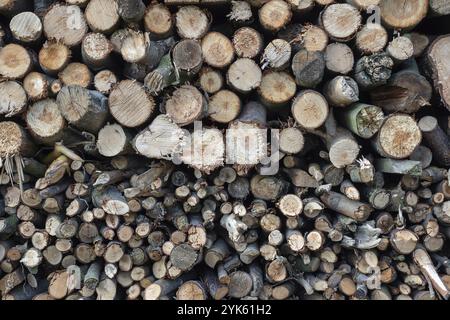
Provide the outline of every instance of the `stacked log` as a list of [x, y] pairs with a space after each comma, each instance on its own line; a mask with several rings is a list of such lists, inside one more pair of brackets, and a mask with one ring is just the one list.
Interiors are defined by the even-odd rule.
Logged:
[[[60, 300], [221, 300], [225, 299], [260, 300], [433, 300], [450, 298], [450, 270], [448, 244], [450, 237], [450, 36], [434, 26], [435, 16], [450, 17], [448, 1], [428, 0], [346, 0], [193, 1], [91, 0], [42, 1], [0, 0], [0, 295], [3, 300], [55, 299]], [[421, 27], [422, 20], [437, 29], [431, 34]]]

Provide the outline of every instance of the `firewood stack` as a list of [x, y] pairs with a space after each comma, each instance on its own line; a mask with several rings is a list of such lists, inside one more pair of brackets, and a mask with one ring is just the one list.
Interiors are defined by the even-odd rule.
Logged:
[[0, 4], [0, 291], [3, 300], [95, 299], [100, 300], [210, 299], [279, 300], [289, 299], [366, 300], [430, 300], [450, 298], [450, 33], [436, 25], [432, 35], [420, 26], [440, 18], [450, 19], [450, 4], [441, 0], [314, 0], [159, 0], [2, 0]]

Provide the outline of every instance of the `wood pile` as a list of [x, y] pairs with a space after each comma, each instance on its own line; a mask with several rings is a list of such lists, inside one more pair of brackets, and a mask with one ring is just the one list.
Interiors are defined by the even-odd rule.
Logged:
[[[247, 1], [209, 0], [0, 0], [0, 295], [4, 300], [107, 300], [206, 299], [279, 300], [291, 299], [362, 300], [434, 300], [450, 298], [450, 30], [438, 28], [435, 19], [450, 19], [450, 6], [446, 0], [251, 0]], [[420, 27], [431, 22], [432, 33]]]

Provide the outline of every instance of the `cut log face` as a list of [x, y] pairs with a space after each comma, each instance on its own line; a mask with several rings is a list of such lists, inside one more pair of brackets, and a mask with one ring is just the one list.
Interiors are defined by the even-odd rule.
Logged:
[[241, 110], [241, 101], [238, 95], [233, 92], [229, 90], [221, 90], [211, 96], [208, 107], [208, 114], [211, 119], [217, 122], [222, 123], [228, 123], [232, 121], [237, 118]]
[[325, 58], [326, 68], [331, 71], [336, 73], [345, 74], [349, 73], [353, 69], [354, 63], [354, 55], [351, 49], [348, 45], [340, 43], [334, 43], [327, 46], [325, 53]]
[[166, 159], [171, 159], [174, 155], [179, 153], [185, 142], [185, 134], [173, 121], [168, 115], [158, 115], [153, 121], [148, 128], [139, 133], [134, 139], [133, 145], [137, 152], [149, 158]]
[[371, 54], [379, 52], [383, 50], [387, 43], [388, 39], [388, 35], [386, 29], [382, 25], [375, 23], [370, 23], [363, 26], [356, 36], [356, 45], [358, 49], [364, 54]]
[[418, 24], [426, 15], [428, 11], [428, 0], [413, 0], [405, 2], [401, 0], [381, 0], [380, 3], [381, 14], [381, 18], [384, 24], [393, 29], [408, 29], [412, 28]]
[[210, 18], [206, 12], [195, 6], [184, 6], [179, 8], [179, 9], [175, 15], [175, 22], [179, 36], [182, 38], [191, 39], [201, 39], [205, 35], [209, 28], [210, 22]]
[[88, 88], [92, 81], [92, 74], [88, 67], [82, 63], [78, 63], [74, 62], [67, 65], [58, 75], [60, 81], [65, 85], [76, 85], [84, 88]]
[[0, 83], [0, 96], [2, 97], [0, 101], [0, 115], [7, 117], [11, 117], [24, 111], [27, 105], [27, 96], [25, 91], [23, 87], [18, 83], [14, 81], [5, 81]]
[[65, 126], [65, 120], [61, 114], [58, 106], [53, 99], [45, 99], [47, 100], [42, 100], [35, 103], [28, 109], [26, 117], [27, 126], [34, 137], [39, 141], [46, 144], [53, 144], [53, 143], [61, 140], [62, 136], [62, 132]]
[[450, 235], [450, 115], [450, 36], [443, 26], [450, 15], [450, 0], [0, 0], [0, 298], [7, 300], [363, 300], [450, 300], [450, 260], [447, 243]]
[[49, 96], [50, 83], [48, 82], [52, 80], [45, 75], [37, 72], [30, 72], [24, 79], [23, 83], [23, 87], [27, 94], [30, 100], [36, 101], [44, 99]]
[[260, 53], [263, 48], [263, 39], [261, 34], [256, 30], [250, 27], [242, 27], [235, 32], [232, 39], [235, 50], [237, 56], [241, 58], [254, 58]]
[[259, 21], [262, 26], [269, 31], [273, 32], [277, 32], [282, 28], [291, 20], [292, 14], [289, 4], [284, 1], [280, 0], [270, 0], [261, 7], [258, 12], [259, 17]]
[[238, 91], [242, 93], [248, 93], [259, 86], [261, 82], [262, 77], [262, 73], [260, 68], [253, 60], [246, 58], [240, 58], [235, 61], [229, 68], [227, 72], [227, 81], [231, 87]]
[[298, 128], [285, 128], [280, 133], [279, 142], [279, 146], [281, 151], [287, 154], [294, 154], [298, 153], [303, 150], [304, 145], [305, 141], [303, 134]]
[[43, 46], [39, 53], [39, 64], [43, 70], [50, 74], [56, 74], [63, 69], [68, 64], [70, 57], [71, 51], [67, 46], [62, 43], [58, 42], [46, 42]]
[[276, 72], [270, 71], [265, 73], [262, 77], [261, 83], [259, 89], [258, 87], [258, 92], [264, 104], [268, 106], [273, 106], [275, 107], [287, 104], [294, 96], [297, 88], [294, 78], [286, 72]]
[[177, 124], [183, 126], [190, 124], [197, 120], [201, 119], [205, 115], [206, 109], [206, 103], [205, 99], [198, 89], [192, 86], [188, 85], [184, 85], [173, 92], [172, 96], [166, 101], [165, 106], [165, 110], [167, 115]]
[[268, 67], [272, 69], [277, 70], [285, 69], [289, 62], [291, 55], [291, 47], [289, 43], [285, 40], [281, 39], [274, 39], [266, 46], [263, 52], [261, 59], [262, 68], [263, 70]]
[[24, 129], [19, 125], [14, 122], [4, 121], [0, 123], [0, 158], [8, 157], [12, 155], [21, 154], [25, 156], [31, 156], [35, 151], [34, 147], [32, 143], [29, 139]]
[[60, 108], [60, 110], [65, 119], [70, 123], [81, 129], [91, 132], [97, 132], [102, 126], [106, 119], [107, 113], [107, 104], [106, 97], [97, 92], [87, 90], [79, 86], [66, 86], [58, 93], [57, 102]]
[[199, 77], [200, 85], [203, 90], [207, 93], [209, 94], [213, 94], [219, 91], [223, 87], [224, 83], [224, 79], [220, 71], [207, 67], [205, 67], [201, 69]]
[[395, 61], [400, 62], [405, 61], [413, 56], [414, 52], [413, 44], [411, 40], [410, 39], [406, 37], [400, 36], [401, 37], [396, 37], [393, 41], [389, 43], [386, 49], [386, 51]]
[[108, 70], [102, 70], [95, 75], [94, 80], [94, 85], [97, 90], [103, 94], [107, 95], [112, 91], [113, 87], [117, 84], [118, 80], [117, 77], [112, 71]]
[[86, 21], [92, 31], [96, 32], [107, 33], [107, 34], [112, 33], [119, 23], [120, 21], [120, 17], [118, 11], [118, 5], [117, 1], [113, 0], [91, 0], [88, 4], [85, 10]]
[[[202, 65], [203, 61], [207, 56], [203, 52], [203, 41], [201, 46], [198, 40], [194, 40], [186, 39], [177, 43], [174, 47], [172, 52], [173, 64], [177, 67], [179, 72], [189, 77], [197, 73], [200, 69]], [[218, 58], [214, 56], [214, 53], [208, 56], [211, 60], [211, 65], [214, 65], [216, 61], [219, 66], [220, 64], [219, 60], [224, 59], [222, 60], [226, 62], [230, 57], [230, 50], [228, 53], [224, 53], [224, 55], [228, 55], [228, 57], [223, 56]], [[210, 50], [206, 48], [210, 44], [206, 44], [205, 49], [206, 50]], [[221, 49], [217, 51], [221, 53]], [[231, 60], [233, 55], [231, 52]]]
[[328, 116], [329, 111], [329, 107], [327, 102], [325, 98], [319, 93], [315, 91], [311, 90], [306, 90], [300, 92], [294, 100], [292, 106], [291, 112], [298, 124], [304, 128], [309, 129], [314, 129], [318, 128], [324, 124]]
[[18, 40], [24, 42], [32, 42], [36, 41], [41, 37], [43, 28], [40, 20], [38, 16], [31, 12], [23, 12], [16, 15], [11, 19], [10, 24], [10, 29], [14, 37]]
[[394, 159], [402, 159], [408, 157], [420, 143], [422, 139], [422, 134], [415, 120], [406, 115], [399, 114], [387, 118], [380, 130], [378, 136], [377, 144], [379, 147], [381, 152], [383, 152], [388, 156]]
[[43, 24], [44, 32], [47, 38], [47, 39], [60, 41], [69, 47], [75, 46], [81, 43], [82, 40], [88, 29], [85, 17], [79, 7], [75, 5], [66, 5], [56, 4], [46, 13], [43, 19]]
[[154, 109], [154, 101], [152, 97], [146, 93], [142, 85], [137, 82], [129, 80], [123, 80], [113, 89], [109, 96], [109, 108], [112, 115], [120, 124], [129, 127], [136, 127], [148, 120]]
[[326, 32], [334, 39], [338, 41], [346, 41], [354, 37], [360, 26], [362, 18], [359, 12], [356, 8], [351, 5], [347, 4], [332, 4], [325, 9], [322, 13], [321, 18], [321, 22]]
[[304, 49], [296, 53], [293, 58], [291, 68], [296, 80], [296, 83], [300, 86], [309, 88], [313, 88], [317, 86], [322, 80], [324, 75], [325, 63], [325, 59], [323, 53], [316, 51], [310, 52]]
[[223, 134], [219, 129], [212, 129], [195, 130], [188, 139], [181, 156], [181, 160], [185, 163], [207, 174], [208, 174], [224, 164], [225, 144]]
[[108, 57], [113, 50], [112, 45], [108, 39], [103, 34], [97, 33], [91, 33], [86, 35], [82, 42], [82, 56], [84, 61], [94, 69], [102, 68], [107, 62]]
[[435, 40], [430, 46], [427, 55], [428, 62], [430, 70], [430, 73], [434, 81], [435, 86], [439, 92], [442, 100], [447, 109], [450, 110], [450, 87], [449, 82], [444, 80], [449, 78], [450, 74], [450, 68], [445, 57], [448, 57], [448, 53], [450, 52], [450, 36], [444, 36]]
[[218, 32], [211, 32], [203, 37], [201, 44], [203, 56], [206, 63], [213, 67], [219, 68], [223, 68], [229, 65], [233, 61], [234, 57], [234, 48], [231, 41], [224, 35]]
[[329, 40], [328, 34], [321, 28], [317, 26], [313, 25], [307, 25], [302, 28], [301, 32], [301, 36], [302, 44], [303, 48], [310, 52], [315, 51], [323, 51], [328, 44]]
[[162, 38], [168, 36], [172, 32], [173, 26], [173, 19], [170, 11], [165, 5], [157, 3], [158, 4], [153, 4], [149, 6], [146, 10], [144, 17], [144, 25], [147, 31], [156, 36]]
[[107, 157], [113, 157], [118, 155], [126, 151], [127, 139], [127, 134], [121, 126], [117, 124], [112, 124], [104, 127], [99, 131], [98, 136], [97, 143], [97, 147], [100, 153], [101, 154]]
[[431, 0], [429, 1], [430, 5], [430, 9], [433, 14], [438, 16], [442, 16], [450, 14], [450, 3], [444, 0]]
[[32, 66], [33, 62], [32, 58], [27, 50], [23, 47], [17, 44], [8, 44], [0, 49], [0, 75], [7, 79], [20, 79], [24, 77], [30, 70]]

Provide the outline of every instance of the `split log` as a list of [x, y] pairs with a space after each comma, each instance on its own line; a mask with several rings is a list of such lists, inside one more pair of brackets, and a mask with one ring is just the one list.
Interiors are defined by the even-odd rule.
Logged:
[[450, 296], [449, 290], [443, 282], [437, 273], [434, 267], [431, 259], [427, 252], [423, 248], [419, 248], [414, 251], [413, 256], [414, 261], [419, 267], [421, 271], [427, 278], [431, 283], [434, 289], [446, 300], [448, 300]]
[[151, 158], [169, 158], [181, 152], [181, 149], [184, 137], [183, 131], [166, 115], [158, 115], [153, 121], [148, 128], [139, 133], [133, 140], [133, 146], [138, 153]]
[[182, 154], [180, 158], [184, 163], [202, 172], [209, 174], [217, 168], [223, 166], [225, 155], [225, 144], [222, 132], [214, 128], [205, 128], [201, 130], [195, 130], [191, 135], [187, 137], [186, 145], [183, 147]]

